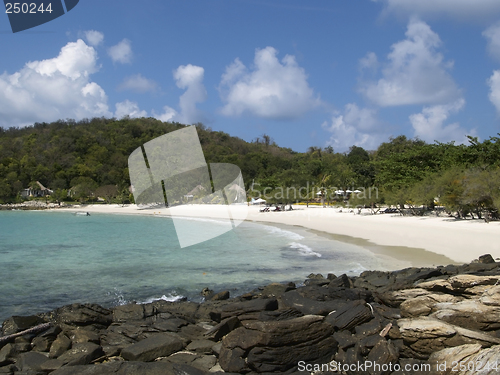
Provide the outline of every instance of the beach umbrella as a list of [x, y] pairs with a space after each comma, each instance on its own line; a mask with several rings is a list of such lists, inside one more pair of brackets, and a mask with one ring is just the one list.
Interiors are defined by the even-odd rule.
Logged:
[[352, 193], [354, 191], [348, 190], [346, 190], [346, 193]]
[[361, 193], [361, 191], [357, 189], [352, 192], [356, 194]]

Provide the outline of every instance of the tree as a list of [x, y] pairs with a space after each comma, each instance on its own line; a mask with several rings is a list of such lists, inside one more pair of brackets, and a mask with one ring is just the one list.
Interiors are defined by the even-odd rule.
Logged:
[[113, 198], [115, 198], [118, 194], [118, 189], [116, 185], [105, 185], [100, 187], [95, 190], [95, 194], [97, 197], [101, 197], [105, 199], [105, 201], [109, 204]]
[[83, 203], [88, 200], [94, 197], [94, 193], [97, 188], [97, 183], [92, 179], [88, 177], [79, 177], [71, 180], [71, 193], [73, 197]]
[[50, 200], [59, 204], [68, 198], [68, 191], [65, 189], [56, 189], [50, 196]]

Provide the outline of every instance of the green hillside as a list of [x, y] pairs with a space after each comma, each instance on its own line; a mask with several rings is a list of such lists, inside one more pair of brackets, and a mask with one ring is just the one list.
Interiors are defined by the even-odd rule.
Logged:
[[[197, 124], [197, 130], [207, 162], [223, 162], [237, 164], [241, 169], [248, 194], [255, 197], [264, 194], [268, 200], [283, 201], [308, 200], [323, 195], [325, 201], [335, 198], [342, 202], [346, 197], [335, 195], [334, 190], [359, 190], [364, 193], [351, 196], [351, 203], [368, 205], [381, 202], [412, 208], [423, 204], [433, 206], [436, 197], [448, 209], [462, 215], [477, 211], [478, 216], [485, 212], [494, 217], [500, 205], [500, 138], [492, 137], [481, 142], [471, 137], [468, 145], [461, 145], [437, 143], [428, 144], [420, 140], [399, 136], [381, 144], [377, 150], [369, 151], [353, 145], [348, 153], [338, 153], [330, 147], [325, 148], [311, 147], [304, 154], [280, 147], [267, 135], [259, 135], [252, 143]], [[68, 189], [72, 189], [74, 199], [87, 199], [92, 196], [105, 197], [108, 201], [129, 199], [128, 156], [134, 149], [161, 135], [185, 127], [177, 123], [165, 123], [152, 118], [130, 119], [115, 119], [95, 118], [77, 122], [70, 120], [39, 124], [24, 128], [0, 129], [0, 203], [20, 201], [22, 191], [28, 187], [39, 188], [38, 182], [54, 192], [52, 199], [66, 199]]]

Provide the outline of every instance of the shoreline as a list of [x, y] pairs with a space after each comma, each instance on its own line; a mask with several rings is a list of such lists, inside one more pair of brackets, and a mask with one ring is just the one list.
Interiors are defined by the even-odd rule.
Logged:
[[[259, 212], [260, 206], [249, 206], [245, 221], [301, 227], [342, 242], [354, 243], [376, 254], [402, 260], [410, 261], [413, 266], [437, 266], [436, 262], [467, 263], [488, 252], [495, 258], [500, 258], [500, 246], [497, 241], [500, 234], [500, 222], [486, 223], [480, 220], [460, 220], [448, 217], [406, 217], [390, 214], [357, 214], [341, 212], [334, 208], [308, 207], [297, 206], [293, 211], [279, 212]], [[171, 217], [170, 208], [157, 208], [139, 209], [134, 205], [123, 206], [117, 205], [88, 205], [59, 208], [50, 211], [114, 214], [163, 216]], [[178, 216], [217, 219], [221, 217], [208, 205], [182, 205], [182, 211], [177, 213]], [[230, 206], [239, 213], [246, 206]]]

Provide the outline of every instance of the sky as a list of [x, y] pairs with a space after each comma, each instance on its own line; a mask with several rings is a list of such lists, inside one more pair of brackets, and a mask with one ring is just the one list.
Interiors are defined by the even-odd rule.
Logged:
[[500, 133], [500, 0], [231, 0], [81, 0], [74, 9], [53, 21], [22, 32], [12, 33], [6, 13], [0, 16], [0, 126], [5, 128], [29, 126], [36, 122], [99, 117], [149, 117], [188, 124], [201, 122], [208, 127], [250, 141], [267, 134], [280, 146], [304, 153], [310, 146], [323, 147], [332, 146], [336, 152], [346, 152], [353, 144], [371, 151], [398, 134], [433, 142], [467, 143], [467, 134], [483, 140]]

